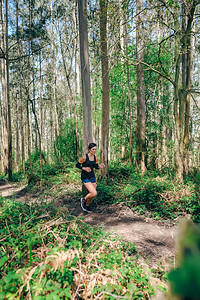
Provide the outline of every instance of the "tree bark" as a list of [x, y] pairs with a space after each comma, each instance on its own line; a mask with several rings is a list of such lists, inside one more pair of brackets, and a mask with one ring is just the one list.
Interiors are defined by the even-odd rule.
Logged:
[[32, 162], [31, 158], [32, 146], [32, 126], [29, 109], [30, 93], [30, 68], [31, 50], [31, 31], [32, 13], [32, 5], [30, 0], [29, 1], [29, 31], [28, 50], [28, 68], [26, 82], [26, 92], [27, 96], [26, 103], [26, 117], [27, 133], [28, 151], [29, 164], [31, 172], [32, 175]]
[[10, 99], [10, 95], [9, 70], [9, 61], [8, 42], [8, 0], [6, 0], [6, 65], [7, 83], [7, 116], [8, 122], [7, 120], [8, 128], [8, 179], [11, 180], [12, 176], [12, 142], [11, 123], [11, 116]]
[[79, 25], [79, 32], [80, 48], [81, 70], [82, 93], [82, 98], [83, 120], [83, 152], [86, 153], [88, 149], [88, 145], [92, 142], [92, 126], [91, 103], [91, 96], [90, 75], [89, 58], [88, 45], [88, 41], [87, 18], [87, 0], [78, 0]]
[[142, 6], [142, 2], [141, 0], [137, 0], [136, 3], [136, 40], [137, 62], [137, 140], [136, 161], [138, 166], [142, 173], [146, 171], [145, 158], [146, 147], [145, 146], [145, 132], [146, 120], [145, 95], [144, 72], [144, 68], [142, 63], [144, 60], [143, 44], [142, 29], [142, 22], [140, 12], [141, 14]]
[[3, 104], [4, 126], [4, 139], [5, 137], [4, 146], [4, 173], [8, 175], [8, 179], [11, 180], [12, 176], [12, 142], [11, 127], [10, 96], [9, 73], [9, 63], [8, 40], [8, 4], [7, 0], [5, 2], [5, 18], [4, 15], [4, 2], [5, 1], [1, 0], [0, 4], [1, 6], [1, 13], [0, 11], [1, 17], [1, 48], [4, 53], [4, 58], [1, 59], [2, 73], [2, 88]]
[[[183, 174], [188, 174], [189, 161], [188, 157], [189, 145], [189, 133], [190, 111], [190, 94], [189, 94], [191, 78], [191, 32], [196, 4], [195, 0], [194, 2], [189, 3], [187, 7], [187, 17], [183, 13], [182, 27], [181, 40], [182, 46], [181, 53], [179, 52], [180, 42], [180, 38], [178, 34], [177, 20], [175, 18], [175, 23], [176, 25], [175, 30], [177, 33], [175, 36], [175, 49], [176, 67], [175, 72], [174, 95], [174, 109], [175, 131], [175, 158], [177, 174], [177, 179], [181, 182], [183, 182]], [[180, 86], [179, 80], [181, 73], [181, 60], [182, 62], [182, 82]], [[185, 7], [183, 4], [183, 12], [185, 11]], [[178, 20], [178, 13], [176, 17]]]
[[[25, 175], [25, 143], [24, 124], [24, 109], [23, 95], [22, 82], [23, 78], [22, 71], [21, 63], [21, 59], [19, 59], [17, 70], [19, 81], [19, 89], [17, 93], [19, 106], [19, 125], [20, 139], [21, 137], [20, 144], [20, 159], [18, 162], [18, 164], [20, 160], [22, 162], [24, 175]], [[19, 58], [21, 53], [22, 49], [19, 37], [19, 13], [18, 0], [16, 0], [16, 27], [17, 47], [17, 54]]]
[[5, 51], [6, 53], [5, 47], [6, 49], [5, 43], [6, 45], [5, 36], [5, 23], [4, 6], [4, 2], [5, 1], [1, 0], [0, 5], [1, 3], [1, 12], [0, 10], [1, 16], [1, 48], [3, 52], [4, 56], [4, 58], [1, 58], [1, 80], [2, 88], [3, 108], [3, 125], [4, 129], [3, 132], [4, 136], [3, 151], [3, 159], [4, 173], [7, 174], [8, 172], [8, 136], [7, 107], [7, 99], [6, 80], [6, 70]]
[[106, 0], [100, 0], [99, 5], [100, 3], [100, 38], [101, 56], [102, 78], [102, 116], [101, 139], [101, 143], [100, 156], [101, 162], [105, 162], [105, 168], [101, 170], [101, 177], [105, 178], [107, 176], [108, 172], [108, 157], [109, 135], [109, 75], [108, 62], [107, 39], [107, 11], [108, 1]]
[[131, 101], [130, 84], [129, 64], [128, 47], [128, 38], [127, 25], [125, 25], [125, 42], [126, 56], [126, 60], [127, 78], [128, 95], [128, 99], [129, 117], [129, 123], [130, 131], [129, 129], [130, 135], [130, 140], [129, 145], [130, 149], [129, 156], [129, 163], [132, 164], [133, 162], [132, 156], [133, 152], [133, 147], [132, 130], [132, 118]]
[[45, 147], [44, 138], [45, 140], [44, 133], [44, 120], [43, 103], [42, 94], [43, 96], [43, 86], [42, 69], [42, 53], [40, 50], [39, 55], [39, 75], [39, 85], [40, 89], [39, 91], [40, 103], [39, 107], [40, 117], [40, 127], [41, 145], [41, 151], [45, 151]]
[[193, 1], [190, 12], [189, 11], [188, 18], [187, 27], [185, 33], [186, 31], [186, 47], [187, 53], [186, 74], [185, 95], [186, 93], [185, 108], [185, 121], [184, 119], [185, 124], [183, 136], [183, 156], [184, 172], [187, 176], [188, 175], [189, 167], [189, 133], [190, 117], [191, 119], [190, 112], [190, 100], [191, 96], [189, 92], [191, 85], [191, 81], [192, 61], [192, 44], [191, 46], [192, 25], [195, 9], [195, 1]]

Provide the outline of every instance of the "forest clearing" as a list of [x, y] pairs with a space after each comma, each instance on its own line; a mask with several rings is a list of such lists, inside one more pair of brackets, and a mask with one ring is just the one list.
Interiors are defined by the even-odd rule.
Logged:
[[117, 299], [200, 300], [200, 88], [200, 0], [0, 0], [0, 220], [0, 299], [54, 300], [65, 299]]

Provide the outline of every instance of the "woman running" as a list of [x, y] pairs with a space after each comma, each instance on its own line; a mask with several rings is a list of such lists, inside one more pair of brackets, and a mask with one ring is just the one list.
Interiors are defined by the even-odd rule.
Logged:
[[79, 160], [76, 165], [76, 167], [82, 170], [81, 175], [81, 179], [83, 183], [83, 184], [87, 189], [89, 193], [85, 197], [81, 198], [81, 205], [82, 209], [86, 212], [91, 213], [92, 211], [89, 207], [89, 206], [93, 199], [97, 194], [96, 187], [96, 185], [97, 187], [95, 174], [93, 169], [100, 169], [105, 167], [104, 162], [99, 165], [98, 164], [98, 159], [96, 155], [97, 148], [95, 143], [90, 143], [88, 147], [88, 154], [82, 156]]

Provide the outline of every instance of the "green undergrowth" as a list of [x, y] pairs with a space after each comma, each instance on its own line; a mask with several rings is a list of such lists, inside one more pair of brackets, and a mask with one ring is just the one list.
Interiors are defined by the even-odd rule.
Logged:
[[0, 299], [71, 299], [76, 297], [80, 299], [93, 299], [97, 297], [100, 299], [115, 299], [117, 295], [125, 297], [125, 299], [147, 299], [154, 294], [153, 288], [150, 284], [147, 276], [144, 271], [140, 266], [137, 260], [136, 248], [133, 244], [125, 243], [118, 238], [114, 239], [104, 232], [102, 228], [93, 228], [85, 223], [79, 218], [71, 217], [66, 207], [56, 207], [54, 203], [41, 203], [34, 202], [24, 203], [12, 200], [5, 199], [0, 197]]
[[181, 216], [190, 215], [193, 221], [200, 222], [200, 205], [199, 188], [198, 175], [196, 178], [190, 177], [186, 178], [185, 183], [179, 184], [171, 174], [159, 174], [155, 172], [148, 172], [142, 175], [133, 168], [124, 164], [125, 165], [117, 164], [111, 164], [109, 171], [109, 178], [98, 183], [98, 190], [99, 194], [98, 196], [100, 203], [105, 203], [122, 202], [141, 214], [147, 214], [151, 217], [161, 219], [175, 219]]
[[[141, 214], [148, 214], [149, 217], [160, 219], [168, 219], [175, 220], [179, 217], [189, 215], [193, 221], [200, 222], [200, 194], [199, 189], [200, 183], [199, 179], [200, 177], [199, 173], [191, 174], [185, 180], [182, 184], [176, 181], [174, 171], [165, 170], [161, 172], [155, 171], [148, 171], [143, 175], [137, 171], [134, 167], [123, 163], [110, 162], [109, 167], [109, 174], [108, 178], [102, 180], [98, 180], [98, 185], [97, 187], [98, 195], [97, 199], [99, 204], [117, 203], [122, 202], [133, 210]], [[33, 153], [32, 162], [34, 166], [34, 179], [30, 180], [31, 173], [30, 173], [28, 161], [26, 164], [26, 175], [29, 179], [27, 191], [37, 191], [42, 194], [49, 188], [55, 186], [63, 188], [63, 184], [74, 185], [81, 185], [80, 174], [80, 170], [75, 168], [75, 163], [67, 163], [55, 166], [45, 163], [43, 167], [43, 173], [40, 175], [40, 164], [38, 158], [38, 153]], [[15, 181], [21, 176], [20, 171], [14, 175]], [[81, 192], [77, 191], [75, 196], [81, 196]], [[97, 177], [99, 176], [99, 171], [97, 171]]]
[[[97, 189], [98, 193], [97, 199], [99, 204], [117, 203], [122, 202], [133, 210], [141, 214], [148, 214], [148, 216], [158, 219], [168, 219], [175, 220], [179, 217], [184, 216], [190, 216], [193, 221], [200, 222], [200, 215], [199, 178], [197, 173], [195, 176], [188, 176], [182, 184], [176, 181], [173, 173], [165, 172], [161, 173], [149, 171], [143, 175], [131, 166], [124, 164], [110, 163], [109, 172], [109, 177], [98, 181]], [[45, 191], [47, 187], [58, 186], [60, 185], [63, 190], [63, 184], [81, 185], [80, 175], [80, 171], [72, 166], [65, 166], [65, 168], [59, 173], [52, 176], [48, 176], [45, 180], [29, 185], [29, 189], [37, 189], [38, 185], [41, 192], [41, 186], [44, 186]], [[77, 192], [77, 196], [81, 196], [80, 192]], [[99, 174], [97, 170], [97, 179]]]

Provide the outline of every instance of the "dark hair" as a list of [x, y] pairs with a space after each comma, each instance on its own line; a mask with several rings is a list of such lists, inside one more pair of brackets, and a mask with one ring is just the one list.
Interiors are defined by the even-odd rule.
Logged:
[[90, 143], [88, 147], [89, 150], [97, 145], [94, 143]]

